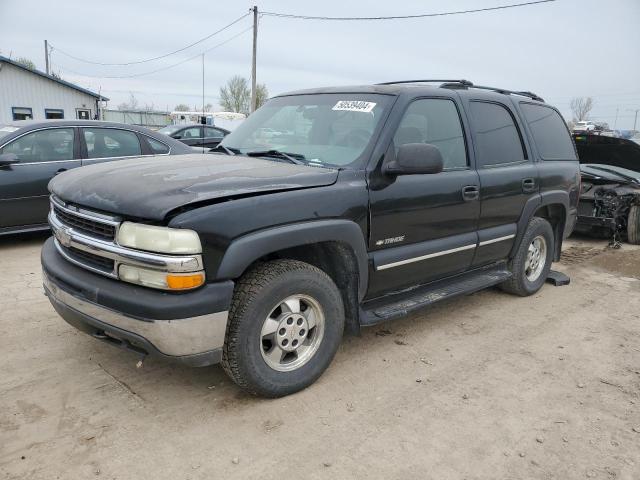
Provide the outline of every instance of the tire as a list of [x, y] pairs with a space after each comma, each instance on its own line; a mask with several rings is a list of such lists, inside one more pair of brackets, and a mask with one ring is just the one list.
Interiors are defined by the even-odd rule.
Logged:
[[335, 284], [325, 272], [304, 262], [293, 260], [277, 260], [258, 265], [250, 270], [237, 282], [230, 309], [223, 351], [222, 367], [235, 383], [250, 394], [273, 398], [284, 396], [302, 390], [318, 379], [331, 362], [341, 342], [345, 323], [343, 302], [339, 291]]
[[637, 245], [640, 244], [640, 205], [634, 205], [630, 207], [627, 225], [627, 239], [629, 243]]
[[[510, 261], [509, 268], [513, 277], [499, 286], [505, 291], [520, 296], [528, 296], [538, 292], [545, 282], [551, 267], [555, 247], [553, 231], [548, 221], [542, 218], [534, 217], [529, 223], [514, 258]], [[533, 262], [529, 256], [530, 247], [536, 252], [535, 241], [539, 252], [537, 263], [535, 259], [535, 252]], [[541, 251], [541, 245], [544, 246], [544, 252]], [[544, 260], [544, 264], [539, 263]]]

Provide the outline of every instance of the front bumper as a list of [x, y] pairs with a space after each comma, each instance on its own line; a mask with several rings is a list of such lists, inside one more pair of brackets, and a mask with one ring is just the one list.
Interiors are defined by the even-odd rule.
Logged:
[[43, 269], [43, 284], [45, 292], [55, 309], [68, 323], [100, 340], [140, 353], [164, 357], [194, 366], [210, 365], [221, 361], [229, 307], [234, 285], [231, 281], [208, 284], [194, 291], [185, 293], [172, 293], [153, 290], [128, 284], [89, 272], [70, 263], [59, 254], [51, 237], [43, 246], [41, 258]]

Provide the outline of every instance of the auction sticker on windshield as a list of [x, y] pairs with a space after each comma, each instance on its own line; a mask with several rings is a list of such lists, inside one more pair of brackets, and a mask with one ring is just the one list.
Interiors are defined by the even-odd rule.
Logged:
[[342, 101], [338, 101], [332, 110], [337, 111], [352, 111], [359, 112], [370, 113], [376, 105], [376, 102], [358, 101], [350, 101], [344, 100]]

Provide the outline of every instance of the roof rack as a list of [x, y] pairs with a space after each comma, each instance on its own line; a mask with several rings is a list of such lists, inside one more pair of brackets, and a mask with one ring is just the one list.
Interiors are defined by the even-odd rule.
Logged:
[[417, 83], [441, 83], [440, 88], [462, 89], [473, 88], [492, 91], [503, 94], [510, 95], [517, 95], [527, 97], [537, 101], [544, 102], [543, 98], [532, 92], [526, 91], [515, 91], [494, 87], [474, 85], [471, 81], [462, 79], [450, 80], [441, 80], [422, 79], [418, 80], [404, 80], [379, 83], [376, 85], [391, 85]]
[[406, 80], [386, 82], [379, 83], [376, 85], [392, 85], [397, 84], [420, 83], [453, 83], [462, 85], [470, 87], [473, 86], [473, 83], [467, 80], [461, 79], [450, 80], [446, 79], [421, 79], [419, 80]]

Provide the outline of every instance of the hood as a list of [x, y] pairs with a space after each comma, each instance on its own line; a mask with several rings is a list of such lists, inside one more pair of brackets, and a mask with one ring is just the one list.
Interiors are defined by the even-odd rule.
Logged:
[[640, 172], [640, 144], [625, 139], [600, 135], [574, 135], [575, 142], [579, 158], [580, 164], [597, 164], [608, 165], [638, 172]]
[[605, 183], [610, 183], [633, 184], [640, 186], [640, 172], [630, 170], [620, 167], [604, 164], [581, 164], [580, 168], [582, 176], [592, 182], [600, 184]]
[[210, 154], [187, 155], [123, 160], [87, 166], [71, 170], [55, 177], [49, 184], [49, 190], [64, 201], [89, 208], [131, 217], [153, 220], [163, 220], [171, 210], [197, 203], [213, 202], [226, 198], [297, 189], [332, 185], [339, 175], [337, 170], [291, 164], [256, 158]]

